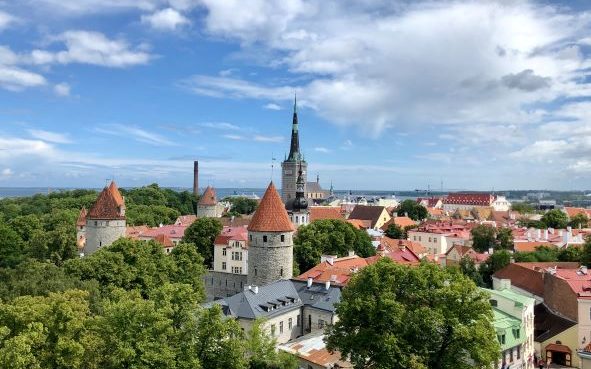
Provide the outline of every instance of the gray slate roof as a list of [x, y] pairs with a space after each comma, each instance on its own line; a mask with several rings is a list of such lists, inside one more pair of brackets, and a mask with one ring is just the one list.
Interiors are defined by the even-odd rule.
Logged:
[[296, 309], [306, 306], [330, 312], [334, 312], [336, 303], [340, 301], [341, 293], [340, 287], [331, 286], [327, 291], [325, 284], [313, 284], [309, 289], [306, 282], [293, 280], [280, 280], [267, 285], [258, 287], [258, 292], [254, 293], [254, 289], [246, 290], [233, 296], [214, 302], [223, 306], [224, 314], [245, 319], [255, 319], [261, 317], [269, 318]]

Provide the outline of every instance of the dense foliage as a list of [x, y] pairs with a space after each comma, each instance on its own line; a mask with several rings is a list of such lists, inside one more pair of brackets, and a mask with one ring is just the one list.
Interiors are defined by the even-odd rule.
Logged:
[[232, 216], [248, 215], [254, 213], [258, 205], [257, 200], [241, 196], [237, 196], [233, 197], [228, 197], [223, 199], [223, 201], [227, 201], [231, 204], [231, 208], [227, 215]]
[[209, 266], [213, 263], [214, 245], [214, 240], [220, 233], [223, 227], [219, 220], [214, 218], [200, 218], [191, 224], [185, 231], [183, 242], [194, 244], [199, 254], [203, 256], [205, 265]]
[[422, 220], [427, 218], [429, 214], [427, 209], [422, 205], [411, 199], [407, 199], [402, 202], [398, 207], [396, 211], [399, 216], [407, 216], [412, 219], [416, 221]]
[[493, 368], [499, 356], [500, 348], [492, 322], [493, 316], [488, 294], [478, 289], [475, 284], [456, 270], [444, 269], [432, 264], [426, 263], [415, 268], [399, 265], [385, 258], [374, 264], [365, 268], [355, 275], [344, 290], [336, 311], [340, 320], [328, 329], [327, 346], [349, 356], [356, 368], [396, 369], [483, 368]]
[[479, 252], [484, 252], [490, 249], [498, 249], [509, 250], [513, 249], [513, 238], [511, 228], [497, 228], [487, 225], [481, 224], [471, 229], [472, 243], [473, 241], [472, 247]]
[[349, 223], [341, 220], [331, 219], [315, 221], [306, 226], [299, 227], [298, 232], [294, 240], [294, 258], [300, 272], [304, 272], [308, 270], [319, 263], [322, 255], [328, 255], [347, 256], [349, 251], [353, 251], [358, 255], [362, 257], [367, 257], [375, 254], [375, 250], [367, 233], [363, 230], [359, 230]]

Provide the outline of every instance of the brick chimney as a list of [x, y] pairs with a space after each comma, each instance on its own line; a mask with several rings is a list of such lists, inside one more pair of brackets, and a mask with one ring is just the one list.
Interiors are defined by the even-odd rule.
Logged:
[[194, 168], [193, 172], [194, 176], [193, 181], [193, 193], [196, 197], [197, 196], [199, 195], [198, 180], [198, 174], [199, 170], [198, 165], [198, 161], [194, 161]]

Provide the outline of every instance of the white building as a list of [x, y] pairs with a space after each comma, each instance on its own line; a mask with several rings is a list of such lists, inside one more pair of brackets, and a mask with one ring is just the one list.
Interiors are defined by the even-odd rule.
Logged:
[[246, 275], [248, 272], [248, 232], [245, 226], [233, 227], [225, 226], [220, 234], [216, 238], [214, 242], [214, 259], [213, 270], [217, 272]]

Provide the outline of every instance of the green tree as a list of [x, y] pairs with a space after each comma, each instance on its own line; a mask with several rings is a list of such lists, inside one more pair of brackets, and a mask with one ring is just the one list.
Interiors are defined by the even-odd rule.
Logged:
[[472, 240], [473, 244], [472, 245], [473, 249], [479, 252], [483, 252], [487, 251], [491, 248], [496, 248], [496, 233], [494, 228], [488, 225], [481, 224], [474, 227], [471, 231]]
[[400, 265], [385, 258], [365, 268], [355, 275], [344, 290], [336, 311], [339, 321], [327, 329], [327, 347], [349, 357], [355, 368], [395, 369], [400, 368], [429, 368], [433, 369], [454, 368], [493, 368], [499, 356], [500, 349], [492, 323], [493, 314], [487, 293], [480, 291], [472, 281], [456, 270], [441, 268], [435, 265], [425, 263], [415, 268]]
[[469, 255], [464, 255], [460, 261], [459, 266], [461, 273], [473, 280], [477, 286], [484, 286], [484, 284], [481, 273], [478, 270], [473, 260]]
[[214, 307], [202, 310], [198, 319], [195, 338], [195, 351], [203, 369], [244, 369], [247, 367], [246, 350], [244, 339], [244, 335], [238, 322], [232, 319], [227, 320], [222, 316], [221, 309], [217, 304]]
[[490, 255], [485, 262], [480, 265], [479, 271], [482, 276], [482, 279], [485, 286], [489, 288], [492, 287], [492, 275], [497, 271], [503, 268], [508, 265], [511, 261], [511, 255], [508, 251], [504, 250], [496, 251], [491, 255]]
[[230, 202], [231, 206], [230, 210], [229, 215], [246, 215], [254, 213], [259, 203], [255, 200], [244, 197], [228, 197], [223, 200]]
[[581, 258], [581, 263], [589, 267], [591, 267], [591, 236], [587, 236], [585, 239], [585, 242], [582, 247]]
[[325, 254], [341, 256], [347, 256], [350, 251], [354, 251], [358, 256], [365, 257], [375, 255], [375, 250], [367, 233], [363, 230], [359, 230], [347, 222], [340, 220], [330, 219], [315, 221], [305, 226], [300, 227], [294, 241], [294, 258], [298, 265], [300, 271], [305, 272], [320, 262], [321, 256]]
[[34, 233], [38, 231], [42, 231], [43, 225], [39, 217], [33, 214], [18, 216], [10, 220], [8, 224], [14, 231], [18, 233], [22, 240], [28, 242], [31, 238]]
[[398, 225], [394, 224], [390, 224], [387, 229], [385, 233], [385, 235], [391, 238], [396, 239], [404, 239], [404, 230]]
[[202, 302], [205, 298], [205, 291], [203, 277], [206, 272], [203, 262], [203, 258], [197, 251], [195, 245], [191, 244], [181, 243], [174, 247], [169, 256], [173, 259], [174, 267], [171, 277], [171, 281], [177, 283], [182, 283], [190, 285], [198, 298], [198, 301]]
[[[83, 368], [85, 352], [82, 339], [86, 330], [85, 324], [90, 314], [87, 292], [74, 290], [60, 293], [51, 293], [45, 297], [39, 296], [35, 297], [27, 296], [18, 297], [10, 303], [0, 303], [0, 333], [4, 329], [4, 337], [0, 334], [0, 358], [6, 355], [13, 356], [19, 353], [24, 354], [23, 367], [36, 368]], [[12, 367], [9, 362], [6, 368]]]
[[212, 218], [199, 218], [186, 229], [182, 242], [187, 243], [191, 243], [195, 245], [198, 252], [203, 258], [206, 266], [211, 266], [213, 262], [214, 239], [221, 233], [223, 227], [219, 220]]
[[568, 224], [568, 218], [566, 214], [561, 210], [557, 209], [553, 209], [548, 211], [542, 216], [541, 221], [546, 227], [551, 228], [558, 228], [556, 229], [565, 228]]
[[264, 320], [256, 320], [247, 334], [246, 339], [246, 349], [249, 360], [249, 369], [298, 369], [298, 364], [297, 359], [292, 355], [280, 350], [276, 351], [276, 340], [271, 337], [263, 330]]
[[506, 250], [513, 250], [514, 244], [513, 245], [513, 240], [514, 240], [511, 228], [505, 227], [503, 227], [496, 230], [496, 244], [498, 248]]
[[535, 209], [534, 208], [531, 204], [524, 202], [516, 202], [511, 205], [511, 209], [521, 214], [530, 214], [534, 213]]
[[25, 260], [24, 243], [19, 234], [7, 225], [0, 222], [0, 268], [10, 268], [14, 267]]
[[398, 216], [407, 216], [415, 221], [419, 221], [427, 218], [429, 214], [427, 209], [422, 205], [411, 199], [407, 199], [400, 204], [397, 209]]
[[580, 262], [581, 260], [582, 255], [583, 251], [581, 248], [573, 246], [569, 246], [564, 248], [559, 249], [557, 256], [557, 260], [559, 261], [568, 262]]
[[574, 228], [584, 228], [588, 227], [589, 223], [589, 219], [586, 214], [582, 213], [578, 213], [572, 217], [571, 218], [568, 224], [569, 225]]

